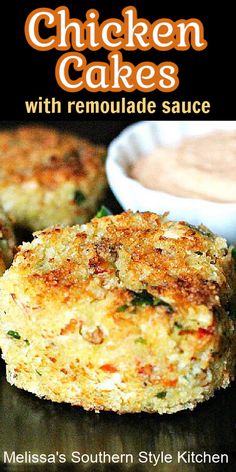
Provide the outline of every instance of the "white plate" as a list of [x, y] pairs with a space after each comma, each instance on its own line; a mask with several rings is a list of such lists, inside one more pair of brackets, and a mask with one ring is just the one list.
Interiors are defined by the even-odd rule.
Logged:
[[169, 218], [175, 220], [184, 220], [195, 225], [203, 224], [209, 227], [213, 231], [225, 237], [231, 243], [236, 242], [236, 203], [218, 203], [200, 199], [187, 198], [179, 197], [166, 193], [148, 189], [135, 180], [128, 176], [128, 167], [138, 159], [148, 154], [159, 145], [164, 146], [171, 147], [181, 142], [184, 137], [205, 134], [215, 130], [229, 130], [236, 129], [236, 121], [216, 122], [211, 121], [173, 122], [174, 121], [160, 122], [142, 121], [128, 127], [111, 143], [108, 149], [108, 157], [106, 167], [108, 180], [112, 190], [119, 202], [125, 210], [130, 209], [134, 211], [150, 211], [158, 213], [169, 211]]

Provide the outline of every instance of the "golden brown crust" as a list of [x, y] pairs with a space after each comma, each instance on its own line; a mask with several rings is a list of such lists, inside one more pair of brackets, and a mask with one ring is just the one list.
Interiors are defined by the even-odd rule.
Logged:
[[29, 127], [27, 126], [0, 133], [0, 156], [1, 178], [1, 185], [8, 185], [14, 183], [20, 183], [35, 180], [45, 187], [55, 186], [66, 180], [71, 179], [78, 184], [89, 174], [98, 174], [101, 169], [100, 155], [105, 153], [104, 147], [94, 146], [90, 144], [85, 140], [72, 135], [51, 129], [42, 127]]
[[[54, 227], [37, 233], [34, 241], [21, 247], [10, 270], [5, 274], [0, 284], [0, 339], [4, 357], [8, 365], [8, 378], [11, 383], [54, 401], [64, 401], [80, 405], [87, 409], [109, 409], [120, 412], [152, 411], [171, 412], [189, 408], [211, 396], [216, 388], [227, 386], [233, 376], [235, 345], [234, 323], [228, 315], [227, 306], [234, 294], [235, 276], [231, 254], [224, 239], [217, 237], [204, 228], [193, 228], [185, 223], [171, 222], [156, 214], [127, 212], [120, 215], [93, 219], [89, 224], [68, 228]], [[9, 330], [18, 333], [17, 339], [8, 334]]]
[[[88, 227], [89, 231], [84, 227], [64, 228], [54, 227], [36, 234], [42, 244], [51, 247], [63, 247], [66, 238], [70, 242], [63, 262], [58, 269], [56, 258], [52, 257], [48, 260], [49, 264], [47, 272], [35, 271], [35, 260], [37, 265], [37, 246], [28, 246], [17, 254], [16, 262], [20, 261], [21, 271], [27, 273], [27, 284], [39, 284], [42, 300], [45, 291], [53, 287], [59, 291], [71, 289], [78, 284], [77, 272], [81, 269], [81, 276], [86, 268], [86, 275], [98, 280], [99, 285], [114, 277], [117, 288], [124, 283], [126, 287], [137, 291], [146, 290], [155, 296], [167, 296], [175, 300], [178, 305], [193, 303], [197, 305], [204, 304], [210, 308], [216, 304], [216, 297], [221, 292], [229, 289], [221, 260], [229, 260], [227, 247], [225, 241], [208, 232], [208, 236], [182, 222], [178, 223], [167, 221], [156, 215], [148, 213], [135, 214], [127, 212], [117, 216], [93, 220]], [[82, 248], [86, 246], [86, 260], [80, 261]]]
[[[4, 208], [10, 209], [18, 224], [26, 225], [33, 229], [41, 229], [52, 224], [69, 224], [86, 221], [96, 210], [99, 200], [102, 196], [106, 183], [104, 164], [105, 148], [101, 146], [96, 146], [83, 139], [67, 133], [44, 127], [27, 127], [18, 128], [0, 133], [0, 199]], [[82, 194], [84, 199], [80, 202], [74, 197], [78, 191]], [[28, 209], [32, 204], [33, 210]]]

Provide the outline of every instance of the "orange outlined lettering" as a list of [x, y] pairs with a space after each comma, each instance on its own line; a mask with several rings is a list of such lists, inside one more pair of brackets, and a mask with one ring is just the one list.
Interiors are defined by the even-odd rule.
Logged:
[[[56, 65], [55, 73], [57, 82], [61, 88], [69, 92], [77, 92], [83, 89], [91, 91], [125, 91], [131, 92], [137, 89], [144, 92], [149, 92], [157, 89], [163, 92], [169, 92], [174, 90], [179, 86], [178, 66], [172, 62], [162, 62], [156, 65], [152, 62], [144, 61], [137, 65], [123, 60], [121, 50], [128, 51], [140, 50], [144, 52], [153, 49], [160, 51], [167, 51], [174, 49], [182, 52], [192, 48], [196, 51], [201, 51], [207, 47], [207, 42], [204, 37], [204, 27], [200, 20], [193, 18], [187, 20], [181, 19], [176, 21], [166, 18], [157, 19], [152, 24], [148, 19], [138, 17], [137, 9], [133, 6], [125, 7], [122, 11], [123, 20], [112, 18], [99, 22], [99, 11], [95, 9], [89, 9], [86, 13], [86, 18], [84, 22], [77, 18], [71, 18], [69, 7], [61, 6], [54, 10], [49, 8], [39, 8], [32, 11], [26, 19], [25, 28], [25, 36], [30, 46], [39, 51], [48, 51], [54, 49], [63, 52]], [[102, 48], [108, 51], [108, 62], [95, 61], [88, 64], [85, 56], [81, 52], [86, 50], [97, 51]], [[41, 28], [49, 31], [48, 38], [42, 33]], [[56, 34], [49, 34], [53, 27]], [[73, 78], [77, 75], [77, 79]]]

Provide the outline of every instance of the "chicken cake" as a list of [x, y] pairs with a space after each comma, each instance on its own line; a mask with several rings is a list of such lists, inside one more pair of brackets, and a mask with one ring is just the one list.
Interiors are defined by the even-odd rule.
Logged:
[[21, 246], [10, 269], [6, 271], [0, 282], [0, 342], [7, 367], [7, 379], [13, 385], [55, 402], [66, 402], [91, 410], [110, 410], [121, 413], [147, 412], [170, 413], [189, 408], [211, 397], [216, 389], [228, 386], [234, 375], [235, 349], [235, 326], [229, 310], [235, 287], [234, 263], [231, 252], [223, 238], [216, 236], [204, 227], [194, 227], [184, 222], [174, 222], [156, 214], [126, 212], [119, 215], [94, 218], [90, 223], [71, 227], [53, 227], [35, 234], [34, 240]]
[[4, 272], [10, 265], [13, 259], [13, 254], [16, 242], [15, 241], [15, 237], [13, 232], [12, 225], [9, 219], [0, 207], [0, 277]]
[[0, 202], [5, 210], [13, 215], [17, 224], [33, 231], [39, 230], [51, 225], [60, 224], [69, 225], [86, 222], [95, 214], [106, 185], [105, 168], [105, 147], [92, 145], [85, 140], [69, 134], [40, 126], [42, 127], [21, 127], [11, 130], [0, 132]]

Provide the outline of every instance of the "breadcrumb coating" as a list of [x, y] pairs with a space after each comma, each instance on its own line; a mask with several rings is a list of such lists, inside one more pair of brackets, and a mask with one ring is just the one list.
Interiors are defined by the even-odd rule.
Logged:
[[235, 292], [235, 272], [231, 252], [224, 239], [216, 236], [204, 227], [194, 227], [184, 222], [174, 222], [156, 214], [126, 212], [119, 215], [93, 219], [91, 223], [63, 228], [58, 226], [36, 233], [33, 241], [22, 245], [11, 267], [0, 280], [0, 342], [7, 367], [7, 379], [12, 384], [55, 402], [65, 402], [96, 410], [111, 410], [121, 413], [143, 411], [147, 412], [170, 413], [195, 406], [213, 395], [216, 389], [227, 386], [234, 375], [235, 353], [235, 324], [228, 310]]
[[0, 132], [0, 202], [5, 210], [13, 215], [17, 224], [28, 228], [33, 231], [41, 229], [51, 225], [60, 224], [70, 225], [87, 221], [95, 214], [100, 201], [102, 199], [106, 183], [104, 164], [106, 152], [104, 147], [92, 145], [85, 140], [73, 135], [43, 127], [33, 127], [28, 126]]

